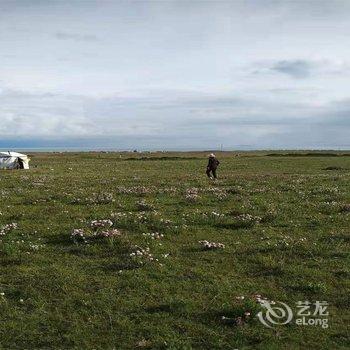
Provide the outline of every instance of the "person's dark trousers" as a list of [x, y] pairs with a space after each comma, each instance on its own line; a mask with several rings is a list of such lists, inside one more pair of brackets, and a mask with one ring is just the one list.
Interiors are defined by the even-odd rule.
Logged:
[[211, 171], [209, 168], [207, 168], [206, 173], [209, 178], [211, 177], [211, 173], [210, 175]]
[[212, 169], [208, 168], [206, 172], [207, 176], [210, 177], [211, 177], [211, 172], [212, 174], [215, 179], [217, 178], [216, 169]]

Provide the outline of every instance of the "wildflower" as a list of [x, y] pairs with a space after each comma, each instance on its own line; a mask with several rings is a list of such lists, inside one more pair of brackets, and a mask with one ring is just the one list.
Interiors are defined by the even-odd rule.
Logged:
[[206, 190], [206, 191], [213, 194], [217, 199], [222, 200], [226, 198], [227, 196], [227, 195], [226, 191], [220, 188], [215, 187], [211, 187]]
[[154, 210], [154, 206], [152, 204], [145, 202], [147, 201], [141, 200], [136, 203], [138, 208], [138, 210], [146, 211], [150, 211]]
[[172, 224], [172, 221], [168, 219], [164, 219], [162, 218], [161, 217], [160, 222], [166, 224], [164, 225], [168, 225]]
[[263, 297], [259, 294], [255, 294], [254, 296], [253, 294], [253, 299], [255, 299], [255, 300], [258, 304], [262, 305], [268, 302], [269, 302], [267, 298], [265, 297]]
[[198, 200], [200, 197], [198, 193], [198, 188], [189, 188], [188, 190], [187, 188], [185, 195], [185, 199], [190, 202], [194, 202]]
[[241, 214], [235, 217], [238, 220], [245, 222], [252, 222], [259, 223], [261, 221], [261, 217], [257, 216], [254, 216], [250, 214]]
[[103, 220], [95, 220], [91, 221], [90, 226], [94, 229], [98, 229], [103, 228], [110, 227], [114, 224], [113, 223], [110, 219], [105, 219]]
[[238, 225], [241, 227], [251, 227], [261, 222], [262, 220], [262, 218], [258, 216], [256, 216], [249, 214], [242, 214], [234, 216], [235, 222], [236, 220], [236, 225]]
[[157, 232], [153, 232], [155, 233], [143, 233], [143, 236], [148, 237], [154, 240], [158, 240], [164, 237], [164, 235]]
[[235, 323], [237, 326], [241, 326], [243, 324], [243, 320], [242, 317], [236, 317], [235, 319]]
[[121, 187], [117, 187], [117, 192], [121, 194], [129, 194], [144, 195], [156, 192], [156, 190], [157, 189], [143, 186], [136, 186], [128, 188], [127, 187], [119, 186]]
[[17, 229], [18, 227], [17, 223], [9, 223], [11, 224], [7, 224], [0, 228], [0, 236], [3, 235], [7, 234], [8, 233], [13, 230]]
[[81, 242], [86, 243], [87, 241], [85, 235], [85, 231], [82, 229], [74, 229], [71, 234], [71, 237], [75, 243], [76, 242], [81, 241]]
[[71, 234], [72, 237], [84, 237], [85, 233], [83, 229], [74, 229], [72, 233]]
[[150, 251], [150, 249], [148, 246], [147, 248], [135, 247], [136, 249], [134, 252], [130, 253], [130, 257], [135, 259], [141, 263], [141, 264], [147, 261], [154, 261], [152, 260], [159, 261], [156, 259], [154, 259], [153, 255]]
[[211, 242], [205, 240], [203, 241], [199, 241], [200, 245], [205, 249], [209, 250], [220, 249], [224, 249], [225, 247], [225, 245], [221, 243]]
[[106, 230], [101, 232], [100, 235], [104, 237], [110, 237], [108, 238], [114, 237], [121, 236], [121, 232], [117, 229], [113, 229], [111, 230]]
[[[214, 217], [215, 218], [221, 218], [225, 216], [225, 214], [216, 212], [214, 211], [213, 210], [210, 214], [210, 216]], [[205, 214], [204, 212], [203, 214]]]

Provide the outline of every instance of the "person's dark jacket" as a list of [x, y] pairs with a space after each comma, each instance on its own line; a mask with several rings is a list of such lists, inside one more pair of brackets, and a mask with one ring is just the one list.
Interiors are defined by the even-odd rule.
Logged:
[[210, 157], [208, 161], [208, 163], [207, 168], [210, 169], [216, 170], [219, 164], [220, 164], [219, 160], [213, 157]]

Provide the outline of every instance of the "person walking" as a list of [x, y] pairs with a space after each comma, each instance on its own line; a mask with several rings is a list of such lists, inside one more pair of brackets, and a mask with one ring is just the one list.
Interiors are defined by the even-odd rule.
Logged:
[[216, 170], [220, 163], [219, 161], [213, 153], [212, 153], [209, 155], [208, 162], [206, 173], [209, 178], [214, 179], [212, 178], [217, 179], [217, 175]]

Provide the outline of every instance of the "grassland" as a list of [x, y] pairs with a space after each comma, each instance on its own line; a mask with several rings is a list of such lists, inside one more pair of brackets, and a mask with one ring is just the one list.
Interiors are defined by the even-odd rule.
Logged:
[[[219, 179], [215, 183], [205, 177], [206, 158], [204, 153], [164, 153], [142, 154], [121, 153], [33, 154], [30, 171], [0, 171], [0, 267], [0, 344], [3, 349], [132, 349], [346, 349], [350, 347], [348, 328], [349, 318], [349, 278], [350, 154], [308, 154], [271, 155], [261, 153], [220, 153]], [[262, 308], [256, 301], [258, 294], [271, 300], [285, 302], [295, 310], [296, 301], [329, 301], [329, 327], [299, 326], [294, 323], [267, 328], [254, 315]], [[204, 240], [224, 244], [224, 249], [206, 250], [199, 242]], [[90, 224], [95, 220], [111, 220], [106, 223]]]

